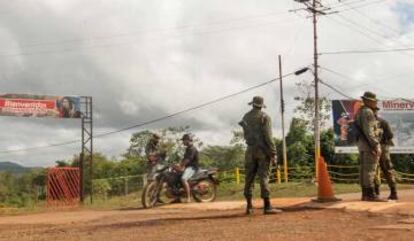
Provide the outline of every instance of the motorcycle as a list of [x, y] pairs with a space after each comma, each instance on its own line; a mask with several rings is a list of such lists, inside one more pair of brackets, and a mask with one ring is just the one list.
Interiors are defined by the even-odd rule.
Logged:
[[[186, 193], [182, 185], [180, 178], [182, 174], [178, 172], [171, 166], [159, 164], [153, 172], [149, 174], [147, 182], [142, 193], [141, 201], [144, 208], [152, 208], [160, 204], [168, 204], [181, 201], [179, 199], [186, 197]], [[216, 177], [217, 169], [199, 169], [193, 177], [189, 179], [189, 183], [192, 197], [197, 202], [212, 202], [216, 199], [217, 193], [217, 187], [219, 183]]]

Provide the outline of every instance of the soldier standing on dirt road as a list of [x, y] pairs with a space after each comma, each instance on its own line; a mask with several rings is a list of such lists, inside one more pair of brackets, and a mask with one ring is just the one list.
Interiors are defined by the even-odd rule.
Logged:
[[358, 133], [357, 138], [357, 144], [359, 152], [360, 162], [360, 182], [362, 190], [362, 201], [381, 201], [377, 195], [376, 197], [374, 190], [375, 184], [376, 172], [381, 154], [380, 135], [380, 131], [376, 117], [374, 112], [377, 107], [376, 94], [366, 91], [362, 97], [363, 105], [357, 113], [355, 117], [354, 125]]
[[[394, 145], [393, 139], [394, 135], [388, 122], [382, 118], [378, 117], [379, 108], [376, 108], [375, 114], [381, 131], [380, 141], [381, 149], [381, 155], [379, 163], [379, 167], [377, 173], [381, 170], [384, 175], [385, 180], [386, 180], [390, 190], [390, 194], [387, 200], [398, 200], [397, 192], [396, 187], [396, 183], [395, 174], [390, 154], [390, 147]], [[377, 174], [375, 185], [375, 191], [376, 195], [380, 194], [380, 188], [381, 179], [380, 181]]]
[[275, 214], [280, 212], [282, 210], [272, 209], [269, 198], [270, 194], [269, 183], [269, 167], [271, 162], [276, 163], [276, 148], [273, 140], [272, 131], [271, 118], [261, 110], [265, 107], [263, 97], [257, 96], [248, 104], [253, 106], [252, 110], [245, 114], [242, 120], [239, 124], [243, 127], [244, 137], [247, 145], [247, 149], [245, 155], [245, 168], [246, 172], [245, 177], [245, 184], [244, 193], [247, 203], [246, 214], [251, 215], [253, 212], [252, 197], [252, 191], [256, 174], [259, 176], [261, 192], [261, 197], [264, 201], [264, 214]]

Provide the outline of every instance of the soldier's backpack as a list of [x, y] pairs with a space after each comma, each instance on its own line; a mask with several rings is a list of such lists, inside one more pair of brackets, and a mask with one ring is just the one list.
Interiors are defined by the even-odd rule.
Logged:
[[[253, 130], [252, 131], [252, 127], [248, 125], [248, 123], [244, 120], [243, 120], [238, 124], [243, 128], [244, 138], [245, 140], [247, 145], [252, 146], [257, 145], [261, 145], [262, 143], [261, 144], [262, 133], [258, 133]], [[261, 113], [261, 126], [263, 129], [265, 122], [265, 117], [264, 113]]]
[[360, 136], [360, 134], [358, 126], [355, 125], [358, 125], [354, 122], [356, 121], [353, 121], [349, 123], [348, 132], [347, 144], [350, 145], [351, 145], [357, 142]]

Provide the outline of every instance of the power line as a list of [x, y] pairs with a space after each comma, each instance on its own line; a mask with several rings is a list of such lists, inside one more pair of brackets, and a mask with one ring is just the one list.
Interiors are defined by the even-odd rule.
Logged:
[[340, 14], [337, 15], [346, 21], [354, 25], [371, 33], [380, 37], [381, 38], [386, 39], [391, 41], [396, 42], [400, 44], [405, 47], [409, 47], [405, 45], [406, 44], [397, 39], [395, 39], [388, 37], [384, 36], [382, 32], [375, 31], [370, 28], [367, 27], [355, 22]]
[[[384, 27], [398, 35], [400, 34], [400, 31], [391, 26], [380, 21], [376, 19], [369, 16], [363, 12], [358, 9], [351, 9], [355, 12], [361, 16], [365, 17], [366, 18], [372, 22], [380, 26]], [[346, 4], [348, 3], [343, 3]]]
[[[360, 9], [365, 7], [370, 6], [387, 1], [388, 0], [378, 0], [371, 2], [367, 2], [363, 4], [359, 5], [355, 4], [354, 6], [351, 5], [343, 9], [338, 9], [337, 11], [341, 12], [345, 12], [357, 9]], [[357, 2], [356, 0], [355, 2]], [[360, 0], [359, 2], [361, 2]]]
[[362, 50], [349, 50], [337, 51], [333, 51], [321, 52], [320, 55], [331, 55], [350, 54], [364, 54], [379, 53], [398, 52], [402, 52], [413, 51], [414, 49], [414, 47], [408, 47], [406, 48], [402, 48], [384, 49], [380, 49]]
[[379, 32], [375, 31], [372, 29], [362, 25], [361, 24], [354, 21], [350, 19], [339, 13], [336, 15], [338, 16], [345, 21], [359, 28], [364, 30], [365, 31], [377, 36], [381, 38], [390, 39], [384, 36], [383, 36], [382, 32]]
[[[320, 67], [320, 68], [332, 73], [345, 79], [353, 81], [357, 81], [355, 79], [351, 77], [337, 71], [324, 67]], [[393, 77], [398, 76], [402, 76], [400, 75], [395, 75], [393, 76], [384, 78], [376, 79], [375, 78], [375, 82], [377, 82], [385, 80], [390, 79]], [[392, 95], [392, 93], [388, 90], [383, 88], [379, 88], [382, 92], [386, 92]], [[353, 89], [367, 85], [368, 84], [363, 84], [365, 85], [358, 86], [354, 86]], [[397, 97], [389, 97], [389, 96], [385, 98], [397, 99]], [[377, 84], [375, 87], [376, 88], [378, 88]], [[409, 99], [407, 98], [402, 98], [405, 99]], [[383, 97], [385, 97], [384, 95]]]
[[[320, 66], [320, 68], [324, 70], [332, 73], [343, 78], [348, 80], [357, 81], [357, 80], [349, 76], [339, 72], [323, 66]], [[396, 75], [393, 75], [385, 77], [379, 78], [374, 78], [373, 80], [376, 82], [383, 81], [387, 80], [394, 79], [397, 77], [403, 76], [410, 75], [413, 73], [411, 72], [406, 72], [404, 73], [400, 73]], [[364, 84], [363, 86], [367, 85], [368, 84]]]
[[[166, 34], [170, 34], [166, 36], [158, 36], [158, 39], [164, 39], [170, 37], [180, 37], [188, 35], [200, 35], [216, 33], [230, 31], [246, 29], [251, 28], [258, 28], [258, 27], [275, 25], [280, 23], [284, 24], [287, 22], [286, 19], [278, 19], [278, 21], [273, 21], [258, 23], [252, 23], [248, 25], [232, 26], [226, 28], [206, 29], [196, 30], [198, 29], [191, 29], [185, 32], [169, 33], [165, 31], [154, 31], [155, 33]], [[59, 49], [32, 51], [23, 51], [15, 53], [0, 53], [0, 57], [9, 57], [28, 56], [49, 54], [71, 52], [82, 50], [86, 50], [98, 48], [106, 48], [135, 44], [137, 40], [135, 39], [130, 41], [124, 42], [100, 44], [91, 44], [83, 46], [75, 47], [70, 47]], [[94, 40], [101, 40], [116, 38], [116, 36], [106, 36], [98, 37]], [[71, 41], [75, 42], [82, 41], [93, 40], [93, 39], [84, 39], [86, 40], [79, 39], [67, 40], [69, 44]], [[59, 42], [51, 42], [50, 43], [46, 43], [43, 45], [55, 45]], [[124, 34], [119, 34], [121, 35], [117, 37], [122, 37]], [[177, 30], [181, 28], [186, 29], [182, 27], [178, 27]], [[151, 39], [156, 39], [157, 36], [153, 36], [155, 37]], [[185, 28], [188, 28], [192, 25], [189, 25]], [[142, 34], [146, 34], [145, 30]]]
[[[102, 48], [108, 48], [126, 45], [136, 44], [136, 40], [131, 41], [116, 43], [100, 44], [90, 45], [83, 47], [78, 47], [66, 48], [54, 50], [45, 50], [29, 52], [6, 53], [0, 54], [0, 57], [10, 57], [27, 56], [31, 56], [49, 54], [61, 53], [72, 52], [83, 50], [88, 50]], [[208, 31], [191, 31], [173, 35], [167, 36], [159, 36], [159, 39], [164, 39], [167, 37], [181, 37], [187, 35], [200, 35], [216, 33], [230, 31], [246, 29], [251, 28], [256, 28], [264, 26], [269, 26], [278, 24], [282, 23], [283, 25], [287, 21], [279, 21], [275, 22], [260, 23], [246, 26], [231, 27], [222, 29], [216, 29]]]
[[[336, 14], [345, 21], [357, 27], [366, 31], [383, 39], [391, 41], [395, 43], [397, 43], [405, 47], [406, 48], [410, 48], [410, 46], [404, 45], [406, 44], [397, 39], [393, 39], [385, 36], [381, 33], [373, 30], [365, 26], [363, 26], [355, 22], [340, 14]], [[401, 51], [392, 51], [395, 52], [400, 53], [412, 58], [413, 56], [409, 54], [405, 53]], [[381, 41], [381, 45], [388, 46], [382, 42]], [[368, 36], [365, 32], [364, 35]]]
[[383, 45], [385, 44], [381, 41], [371, 36], [366, 34], [366, 32], [362, 31], [359, 29], [353, 28], [350, 23], [342, 22], [334, 18], [331, 17], [327, 19], [329, 19], [339, 24], [359, 33], [363, 36], [369, 39], [374, 42], [381, 44], [379, 45]]
[[[387, 40], [390, 40], [395, 42], [395, 40], [383, 36], [379, 33], [374, 31], [366, 27], [361, 26], [358, 24], [346, 18], [341, 15], [340, 17], [345, 21], [346, 21], [346, 24], [337, 20], [333, 18], [328, 18], [338, 23], [351, 29], [351, 30], [355, 31], [368, 38], [375, 42], [387, 47], [389, 47], [377, 38], [375, 38], [365, 32], [360, 30], [361, 29], [365, 30], [365, 31], [369, 32], [374, 35], [376, 35]], [[394, 52], [404, 54], [405, 51], [407, 51], [413, 47], [402, 45], [406, 47], [404, 48], [393, 49], [393, 51], [386, 51], [389, 52]], [[339, 54], [336, 52], [346, 52], [344, 51], [334, 51], [330, 52], [323, 52], [319, 54]], [[377, 51], [374, 49], [370, 49], [372, 50], [364, 50], [363, 52]], [[404, 56], [412, 58], [414, 56], [407, 54]], [[363, 51], [352, 51], [355, 53], [360, 53]], [[360, 28], [360, 29], [355, 28], [351, 27], [350, 25]], [[384, 52], [384, 49], [380, 51]]]
[[[122, 132], [136, 128], [145, 126], [181, 115], [188, 112], [203, 108], [205, 107], [234, 97], [251, 91], [258, 88], [262, 87], [279, 80], [279, 78], [276, 78], [262, 83], [242, 90], [222, 97], [217, 98], [199, 105], [195, 106], [164, 116], [137, 124], [123, 128], [117, 130], [99, 134], [95, 135], [94, 138], [100, 138], [108, 136], [114, 134]], [[20, 152], [57, 147], [69, 145], [79, 143], [79, 140], [71, 140], [71, 141], [34, 147], [24, 148], [12, 150], [4, 150], [0, 151], [0, 154]], [[291, 73], [286, 74], [281, 78], [285, 78], [295, 74], [292, 71]]]
[[90, 41], [99, 40], [104, 40], [131, 36], [144, 34], [149, 33], [153, 33], [170, 31], [177, 30], [184, 30], [190, 28], [199, 27], [197, 28], [203, 27], [210, 26], [231, 24], [235, 22], [239, 22], [247, 19], [247, 20], [267, 17], [272, 16], [276, 16], [286, 14], [288, 14], [288, 11], [281, 11], [277, 12], [273, 12], [265, 14], [243, 16], [238, 18], [229, 19], [225, 21], [221, 21], [213, 22], [202, 24], [187, 24], [178, 26], [174, 26], [156, 29], [151, 30], [149, 29], [143, 29], [132, 32], [114, 34], [110, 34], [101, 36], [97, 36], [86, 38], [67, 39], [65, 40], [57, 41], [41, 42], [21, 45], [22, 48], [29, 47], [56, 45], [64, 44]]
[[320, 79], [319, 78], [320, 83], [324, 85], [342, 96], [352, 100], [356, 98], [351, 97], [343, 92], [344, 91], [339, 90], [338, 88], [331, 85]]

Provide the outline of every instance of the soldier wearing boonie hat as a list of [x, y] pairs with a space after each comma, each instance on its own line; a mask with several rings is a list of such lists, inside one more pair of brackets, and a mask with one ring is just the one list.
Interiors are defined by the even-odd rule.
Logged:
[[249, 104], [253, 106], [252, 110], [245, 114], [242, 120], [239, 124], [243, 127], [244, 136], [247, 146], [245, 157], [245, 171], [246, 169], [244, 194], [247, 203], [246, 214], [253, 214], [252, 195], [252, 190], [256, 174], [258, 175], [260, 182], [261, 196], [264, 201], [264, 214], [274, 214], [281, 211], [272, 208], [270, 202], [269, 175], [270, 162], [276, 162], [276, 148], [273, 141], [271, 119], [267, 114], [261, 110], [266, 107], [263, 98], [259, 96], [255, 96]]
[[372, 92], [367, 91], [361, 97], [364, 104], [356, 114], [354, 124], [358, 132], [357, 139], [357, 144], [359, 152], [360, 162], [360, 183], [362, 191], [362, 201], [382, 201], [375, 193], [375, 184], [376, 172], [381, 154], [380, 135], [380, 131], [377, 119], [375, 115], [375, 110], [378, 108], [376, 95]]

